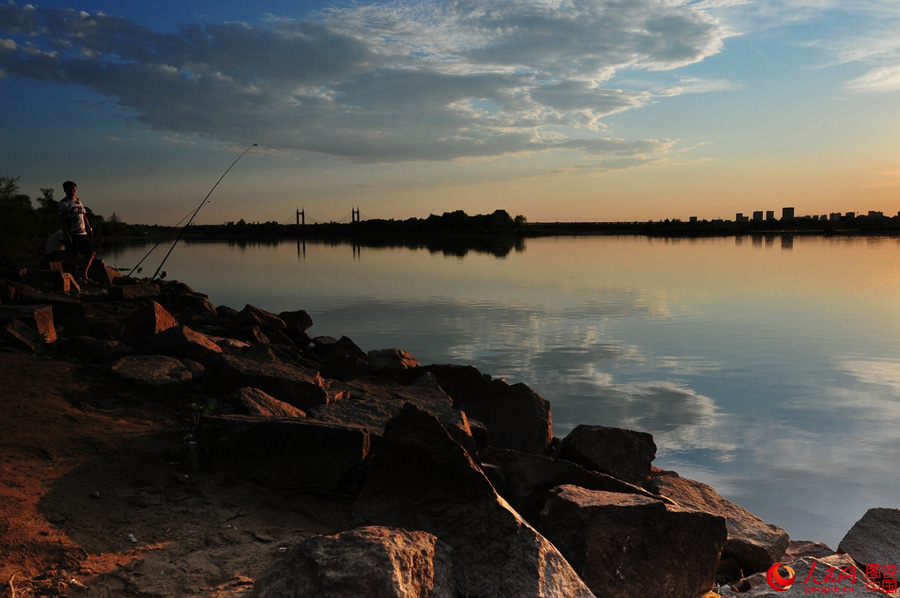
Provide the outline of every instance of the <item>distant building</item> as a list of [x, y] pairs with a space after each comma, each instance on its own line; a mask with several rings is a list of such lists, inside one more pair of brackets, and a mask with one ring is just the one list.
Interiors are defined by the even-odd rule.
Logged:
[[115, 212], [114, 211], [110, 217], [109, 216], [108, 222], [120, 223], [124, 223], [124, 222], [121, 218], [117, 216]]
[[763, 219], [763, 211], [754, 211], [753, 213], [753, 217], [752, 217], [754, 221], [762, 221]]
[[783, 207], [782, 212], [782, 220], [790, 220], [795, 218], [794, 207]]
[[869, 211], [868, 213], [868, 217], [871, 218], [883, 218], [883, 212], [877, 211]]
[[742, 223], [748, 222], [749, 218], [745, 217], [742, 213], [737, 213], [735, 218], [735, 222]]
[[831, 213], [829, 219], [832, 221], [839, 221], [842, 217], [841, 213], [835, 212], [836, 213]]
[[689, 223], [694, 224], [696, 224], [698, 221], [698, 217], [696, 216], [690, 216], [689, 219]]
[[774, 221], [775, 219], [775, 214], [774, 210], [770, 210], [766, 211], [766, 220], [769, 221]]
[[845, 216], [847, 218], [845, 219], [851, 220], [856, 218], [856, 213], [854, 212], [847, 212]]

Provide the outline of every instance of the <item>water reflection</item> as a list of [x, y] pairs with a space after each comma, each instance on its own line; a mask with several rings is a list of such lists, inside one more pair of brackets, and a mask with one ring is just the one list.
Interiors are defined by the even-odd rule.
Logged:
[[[801, 539], [821, 540], [833, 547], [869, 506], [897, 507], [900, 485], [892, 466], [900, 446], [894, 423], [900, 414], [900, 336], [898, 240], [893, 238], [832, 238], [783, 235], [750, 235], [739, 238], [668, 239], [633, 237], [536, 238], [508, 246], [461, 250], [436, 245], [307, 243], [187, 244], [167, 264], [170, 275], [208, 293], [215, 304], [240, 308], [248, 302], [270, 310], [307, 309], [315, 321], [311, 334], [347, 335], [365, 350], [392, 347], [406, 348], [424, 363], [468, 363], [490, 374], [531, 385], [553, 403], [554, 431], [562, 436], [579, 423], [632, 427], [653, 433], [659, 448], [658, 464], [715, 486], [721, 493]], [[132, 247], [114, 254], [121, 264], [143, 251]]]

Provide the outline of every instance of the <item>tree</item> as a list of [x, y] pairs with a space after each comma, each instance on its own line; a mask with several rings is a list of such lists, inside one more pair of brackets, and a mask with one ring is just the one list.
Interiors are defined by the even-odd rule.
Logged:
[[19, 177], [15, 177], [4, 175], [0, 175], [0, 207], [4, 212], [23, 213], [31, 212], [30, 196], [18, 193], [19, 189], [18, 183]]
[[57, 214], [58, 202], [54, 198], [54, 188], [41, 188], [41, 190], [43, 197], [36, 199], [37, 202], [41, 211], [53, 214]]

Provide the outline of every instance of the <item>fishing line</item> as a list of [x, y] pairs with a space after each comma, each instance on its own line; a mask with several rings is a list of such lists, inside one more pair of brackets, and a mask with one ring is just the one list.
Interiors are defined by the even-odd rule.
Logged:
[[126, 276], [130, 277], [136, 270], [140, 273], [140, 266], [159, 246], [164, 241], [168, 240], [173, 230], [177, 227], [192, 214], [190, 212], [175, 224], [169, 228], [165, 234], [156, 243], [129, 272]]
[[171, 247], [151, 278], [151, 282], [157, 276], [168, 258], [181, 238], [186, 229], [190, 226], [194, 218], [209, 198], [218, 185], [239, 160], [253, 147], [255, 147], [259, 144], [254, 143], [246, 149], [240, 155], [225, 171], [213, 186], [207, 195], [194, 211], [189, 221], [180, 231], [178, 236], [173, 243]]

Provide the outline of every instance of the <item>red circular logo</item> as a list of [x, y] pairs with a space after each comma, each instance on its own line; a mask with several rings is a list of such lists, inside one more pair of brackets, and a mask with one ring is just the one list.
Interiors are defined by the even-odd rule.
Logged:
[[[796, 576], [794, 570], [790, 567], [780, 562], [774, 564], [768, 569], [766, 577], [768, 583], [775, 591], [785, 591], [789, 589], [795, 580]], [[787, 572], [787, 576], [783, 576], [780, 571], [782, 567]]]

